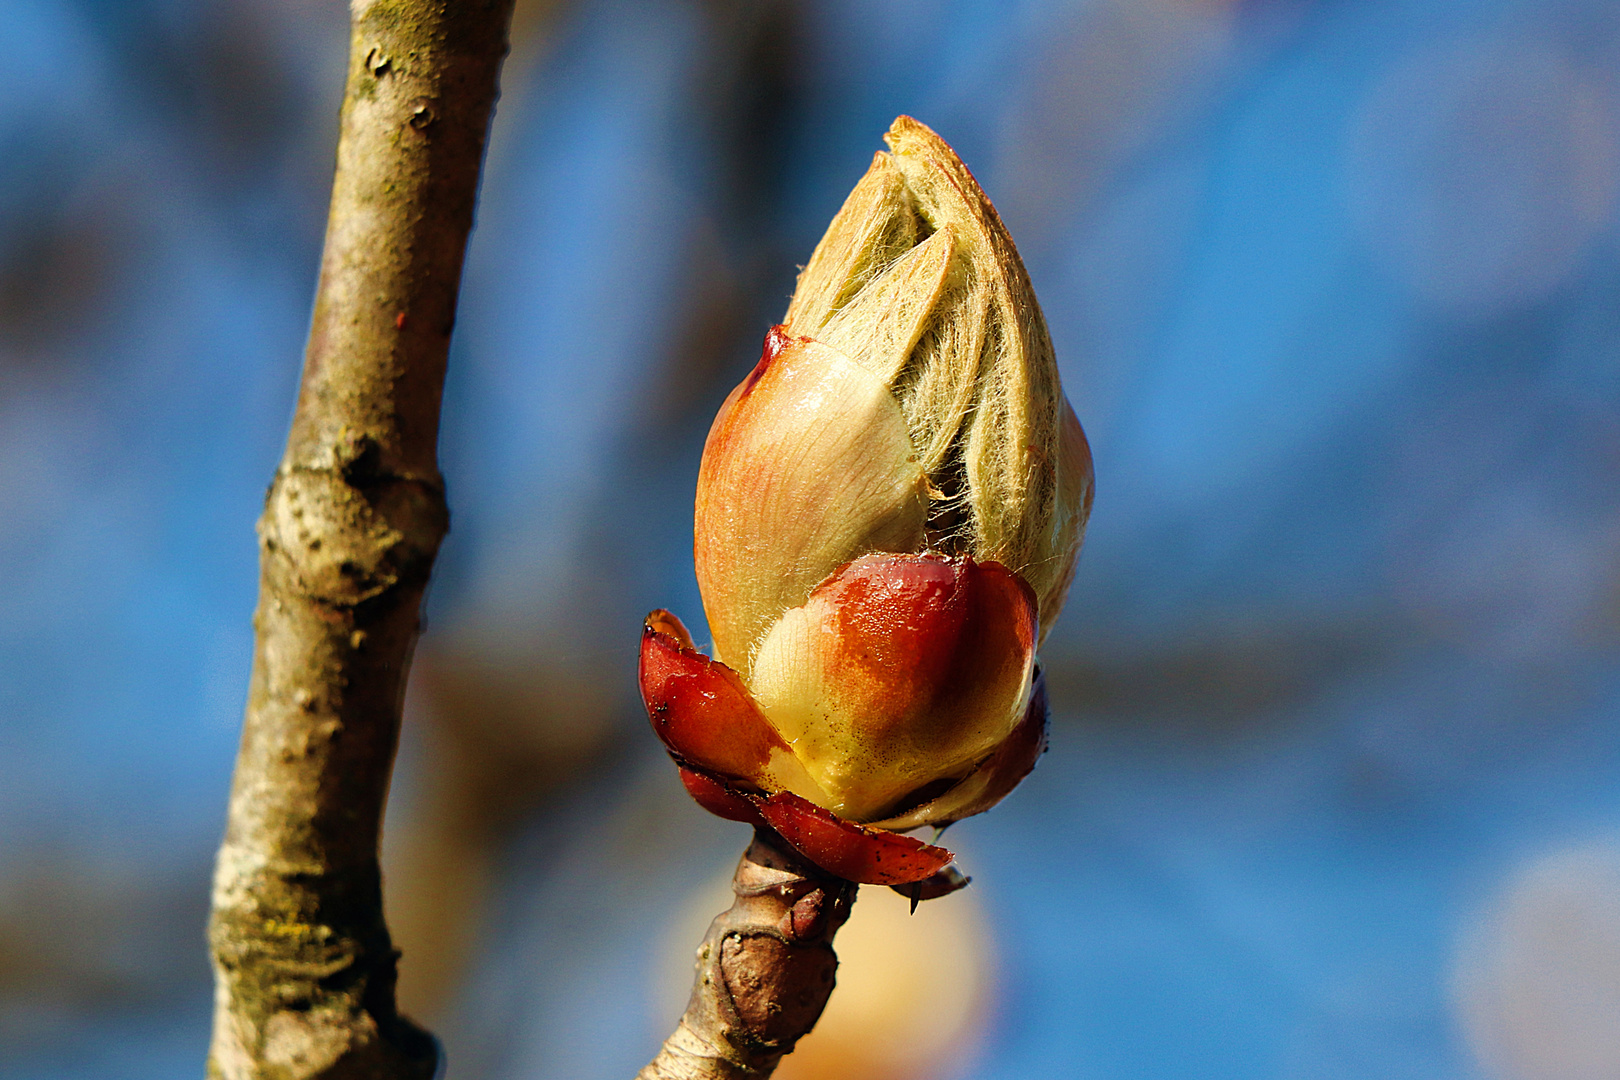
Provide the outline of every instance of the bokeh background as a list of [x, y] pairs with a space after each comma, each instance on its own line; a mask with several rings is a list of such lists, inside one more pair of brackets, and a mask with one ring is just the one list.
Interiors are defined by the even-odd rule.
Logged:
[[[1048, 1077], [1321, 1080], [1614, 1080], [1620, 1057], [1620, 4], [1596, 0], [522, 0], [469, 260], [447, 395], [443, 456], [455, 519], [429, 603], [387, 833], [387, 885], [407, 1007], [444, 1037], [454, 1080], [629, 1077], [679, 1014], [689, 957], [747, 834], [690, 806], [637, 711], [631, 674], [640, 615], [666, 605], [702, 628], [690, 561], [690, 500], [706, 422], [785, 306], [795, 273], [897, 112], [915, 114], [953, 142], [997, 203], [1027, 261], [1098, 466], [1097, 508], [1070, 604], [1045, 652], [1055, 705], [1052, 751], [1014, 798], [950, 834], [976, 883], [908, 918], [892, 894], [863, 890], [832, 1010], [783, 1078], [950, 1080]], [[0, 24], [0, 952], [0, 1074], [26, 1079], [200, 1076], [210, 1008], [202, 923], [250, 664], [256, 517], [290, 414], [321, 240], [346, 45], [346, 11], [334, 0], [7, 0]]]

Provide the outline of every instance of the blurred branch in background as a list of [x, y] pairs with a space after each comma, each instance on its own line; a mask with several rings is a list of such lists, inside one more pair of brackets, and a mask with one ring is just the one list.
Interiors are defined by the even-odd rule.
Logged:
[[209, 1074], [223, 1077], [430, 1076], [439, 1062], [433, 1039], [397, 1014], [394, 993], [396, 955], [383, 920], [378, 848], [409, 663], [419, 628], [421, 601], [448, 518], [436, 456], [443, 377], [499, 68], [506, 51], [512, 0], [452, 6], [408, 0], [355, 0], [349, 66], [327, 238], [299, 401], [285, 453], [261, 518], [261, 601], [256, 615], [257, 647], [225, 841], [218, 858], [210, 933], [219, 988]]

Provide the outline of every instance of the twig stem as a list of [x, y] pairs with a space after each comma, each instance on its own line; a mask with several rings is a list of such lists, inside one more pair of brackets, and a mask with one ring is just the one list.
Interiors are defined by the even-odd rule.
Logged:
[[434, 1040], [397, 1013], [394, 996], [396, 954], [383, 919], [377, 851], [421, 599], [449, 517], [435, 455], [445, 363], [512, 0], [353, 0], [350, 60], [326, 241], [298, 402], [285, 454], [260, 519], [261, 575], [255, 658], [225, 837], [216, 868], [210, 934], [217, 984], [209, 1076], [284, 1080], [432, 1076], [439, 1058]]

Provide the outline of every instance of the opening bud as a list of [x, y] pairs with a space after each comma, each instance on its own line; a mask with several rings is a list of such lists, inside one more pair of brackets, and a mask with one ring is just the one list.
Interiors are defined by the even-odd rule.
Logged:
[[971, 173], [944, 141], [914, 118], [901, 116], [885, 136], [891, 152], [879, 152], [832, 222], [802, 273], [785, 319], [788, 334], [813, 338], [847, 356], [883, 383], [899, 405], [927, 483], [926, 544], [933, 550], [1001, 563], [1025, 579], [1037, 595], [1042, 638], [1062, 609], [1092, 499], [1092, 460], [1083, 432], [1063, 393], [1050, 338], [1026, 270], [1000, 218]]

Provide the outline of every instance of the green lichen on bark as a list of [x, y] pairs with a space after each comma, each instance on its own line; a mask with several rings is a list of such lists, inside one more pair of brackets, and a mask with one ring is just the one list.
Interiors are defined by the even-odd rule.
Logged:
[[261, 578], [254, 665], [227, 827], [216, 870], [210, 937], [218, 983], [209, 1075], [234, 1080], [337, 1080], [431, 1076], [439, 1059], [433, 1039], [398, 1014], [393, 998], [397, 956], [384, 923], [377, 850], [411, 652], [419, 630], [421, 599], [449, 518], [435, 456], [442, 383], [461, 270], [512, 2], [425, 3], [420, 0], [357, 0], [327, 239], [298, 402], [286, 451], [260, 519]]

